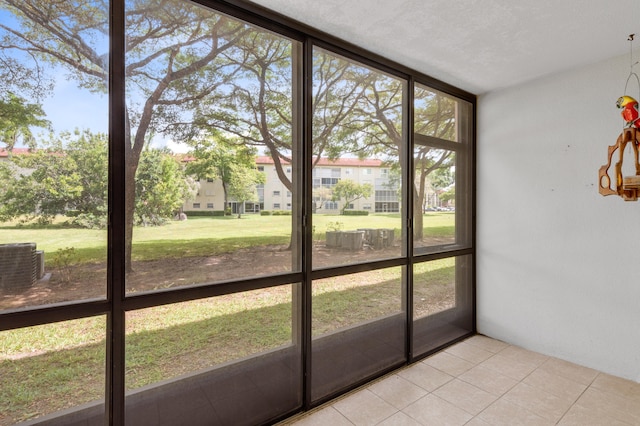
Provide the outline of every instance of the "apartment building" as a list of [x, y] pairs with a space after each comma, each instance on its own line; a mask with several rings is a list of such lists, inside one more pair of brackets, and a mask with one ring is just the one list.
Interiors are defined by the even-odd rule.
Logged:
[[[344, 206], [342, 200], [332, 201], [332, 188], [341, 180], [351, 180], [360, 185], [370, 184], [373, 189], [370, 196], [353, 201], [346, 208], [373, 212], [400, 212], [400, 179], [394, 176], [391, 168], [380, 159], [341, 158], [334, 160], [322, 157], [312, 169], [314, 209], [320, 213], [337, 214]], [[256, 161], [256, 168], [265, 174], [265, 183], [257, 186], [257, 200], [245, 202], [243, 213], [257, 213], [263, 210], [292, 210], [292, 193], [278, 176], [274, 160], [268, 156], [257, 156]], [[194, 199], [185, 201], [183, 211], [190, 212], [219, 211], [224, 209], [224, 193], [221, 181], [216, 179], [200, 179], [198, 193]], [[239, 202], [229, 198], [227, 207], [235, 214], [239, 211]], [[293, 172], [291, 164], [283, 164], [283, 171], [290, 180]]]

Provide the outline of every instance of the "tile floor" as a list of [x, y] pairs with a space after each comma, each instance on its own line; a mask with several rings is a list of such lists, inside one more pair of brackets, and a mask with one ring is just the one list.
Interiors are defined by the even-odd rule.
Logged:
[[483, 336], [477, 335], [419, 362], [384, 377], [323, 406], [285, 421], [281, 425], [311, 426], [392, 425], [466, 425], [471, 426], [494, 425], [574, 425], [578, 426], [601, 425], [640, 425], [640, 384], [536, 353]]

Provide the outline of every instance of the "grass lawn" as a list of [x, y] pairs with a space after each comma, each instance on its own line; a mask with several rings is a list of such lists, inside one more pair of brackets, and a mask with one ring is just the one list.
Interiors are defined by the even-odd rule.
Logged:
[[[134, 228], [133, 260], [154, 260], [177, 256], [181, 257], [211, 255], [227, 252], [256, 245], [275, 244], [284, 244], [288, 242], [291, 232], [291, 216], [274, 216], [245, 215], [239, 220], [236, 216], [220, 217], [195, 217], [183, 222], [172, 221], [161, 227], [138, 227]], [[94, 262], [103, 262], [106, 258], [106, 248], [107, 234], [105, 230], [95, 230], [71, 228], [58, 224], [48, 226], [26, 225], [21, 226], [16, 223], [0, 223], [0, 244], [20, 242], [36, 242], [38, 250], [44, 250], [47, 259], [54, 259], [59, 250], [73, 248], [77, 263]], [[366, 216], [344, 216], [315, 214], [313, 218], [314, 235], [315, 239], [324, 239], [324, 233], [331, 224], [339, 223], [343, 230], [363, 228], [391, 228], [396, 230], [396, 235], [400, 235], [401, 224], [398, 214], [377, 214]], [[452, 235], [454, 231], [454, 214], [447, 212], [433, 212], [424, 215], [425, 235], [440, 236]]]
[[[291, 285], [272, 288], [153, 308], [127, 313], [126, 388], [133, 389], [160, 380], [264, 351], [291, 342], [293, 314]], [[85, 402], [103, 398], [104, 380], [105, 316], [96, 317], [0, 332], [0, 375], [7, 386], [0, 386], [0, 425], [9, 424]], [[239, 220], [233, 217], [194, 218], [160, 227], [134, 229], [134, 260], [161, 259], [174, 256], [194, 256], [209, 255], [261, 244], [283, 244], [289, 241], [291, 216], [268, 216], [248, 215]], [[314, 337], [401, 310], [401, 267], [321, 280], [313, 283], [314, 310], [313, 315]], [[82, 262], [103, 262], [106, 251], [106, 232], [68, 228], [58, 225], [43, 227], [0, 224], [0, 243], [35, 242], [52, 257], [58, 250], [73, 247]], [[330, 222], [341, 222], [344, 230], [363, 228], [400, 228], [400, 216], [391, 214], [365, 216], [313, 216], [317, 239], [321, 239]], [[415, 294], [416, 298], [440, 297], [454, 280], [453, 258], [424, 263], [416, 272], [416, 282], [430, 282], [424, 294]], [[425, 214], [425, 226], [431, 234], [453, 235], [453, 213]]]

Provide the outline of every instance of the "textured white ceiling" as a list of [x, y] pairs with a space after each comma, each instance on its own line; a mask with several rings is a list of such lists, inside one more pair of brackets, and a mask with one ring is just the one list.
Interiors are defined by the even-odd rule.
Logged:
[[402, 64], [473, 93], [479, 94], [517, 84], [549, 74], [582, 66], [629, 52], [628, 34], [638, 32], [633, 48], [640, 47], [640, 0], [253, 0], [253, 2]]

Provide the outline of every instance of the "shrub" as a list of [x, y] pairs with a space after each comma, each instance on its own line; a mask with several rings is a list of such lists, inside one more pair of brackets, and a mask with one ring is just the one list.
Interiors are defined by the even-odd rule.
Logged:
[[273, 212], [272, 210], [272, 215], [277, 216], [288, 216], [292, 215], [292, 212], [288, 210], [274, 210]]
[[210, 210], [208, 211], [184, 211], [184, 212], [187, 216], [188, 217], [200, 217], [219, 216], [223, 216], [225, 215], [225, 211], [221, 210]]
[[344, 215], [347, 216], [367, 216], [369, 213], [369, 211], [363, 210], [352, 210], [346, 209], [348, 210], [344, 210]]
[[263, 216], [268, 216], [272, 215], [272, 212], [267, 210], [262, 210], [261, 212], [260, 210], [260, 215]]

